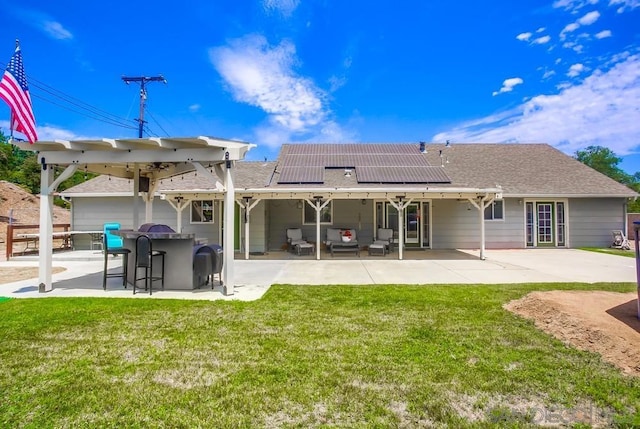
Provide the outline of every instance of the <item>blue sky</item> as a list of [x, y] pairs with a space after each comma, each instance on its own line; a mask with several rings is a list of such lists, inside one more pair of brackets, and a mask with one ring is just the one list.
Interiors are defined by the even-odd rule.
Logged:
[[[123, 84], [121, 76], [164, 76], [168, 83], [149, 82], [147, 106], [148, 136], [188, 136], [207, 135], [238, 139], [258, 144], [249, 159], [274, 159], [281, 144], [288, 142], [494, 142], [546, 142], [569, 154], [590, 145], [603, 145], [625, 158], [621, 166], [630, 173], [640, 172], [640, 0], [448, 1], [390, 1], [284, 0], [225, 1], [154, 2], [0, 1], [0, 64], [3, 69], [13, 53], [15, 38], [20, 39], [40, 140], [61, 139], [137, 137], [139, 86]], [[0, 125], [7, 134], [9, 110], [0, 105]], [[130, 128], [104, 122], [103, 112], [114, 115], [112, 121]], [[87, 105], [100, 110], [89, 114]]]

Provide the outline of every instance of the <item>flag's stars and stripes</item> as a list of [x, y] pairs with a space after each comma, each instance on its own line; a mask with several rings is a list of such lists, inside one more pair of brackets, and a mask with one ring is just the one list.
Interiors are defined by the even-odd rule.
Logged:
[[18, 44], [15, 52], [10, 61], [0, 82], [0, 97], [8, 104], [11, 109], [11, 129], [23, 133], [31, 143], [35, 142], [37, 138], [34, 115], [26, 78], [24, 71], [21, 51]]

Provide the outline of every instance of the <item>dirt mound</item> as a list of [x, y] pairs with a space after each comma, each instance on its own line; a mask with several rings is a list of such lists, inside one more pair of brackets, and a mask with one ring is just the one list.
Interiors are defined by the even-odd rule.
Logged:
[[637, 294], [600, 291], [551, 291], [549, 292], [533, 292], [522, 298], [505, 304], [504, 308], [533, 321], [538, 328], [579, 349], [599, 353], [605, 360], [620, 368], [625, 373], [640, 377], [640, 321], [637, 317]]
[[[15, 224], [39, 224], [39, 218], [40, 200], [38, 195], [33, 195], [14, 183], [4, 181], [0, 181], [0, 260], [5, 258], [5, 250], [7, 226], [10, 221]], [[53, 218], [53, 223], [70, 223], [70, 211], [54, 205]]]

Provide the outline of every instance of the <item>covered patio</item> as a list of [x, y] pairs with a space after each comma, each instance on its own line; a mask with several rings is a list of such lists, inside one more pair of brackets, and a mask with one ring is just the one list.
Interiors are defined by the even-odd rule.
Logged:
[[[195, 170], [210, 180], [212, 188], [218, 191], [225, 203], [224, 219], [233, 219], [235, 192], [233, 170], [236, 161], [242, 160], [254, 144], [205, 136], [181, 138], [176, 137], [164, 138], [112, 139], [64, 141], [39, 141], [33, 144], [25, 142], [12, 142], [21, 149], [35, 151], [41, 168], [40, 217], [39, 228], [40, 240], [38, 292], [50, 292], [55, 288], [52, 280], [53, 208], [53, 196], [59, 185], [77, 171], [89, 172], [132, 180], [133, 195], [142, 195], [145, 202], [144, 223], [153, 222], [153, 199], [160, 180]], [[228, 228], [224, 236], [224, 256], [223, 278], [225, 295], [233, 295], [235, 282], [233, 257], [234, 239], [233, 230]], [[140, 208], [135, 197], [132, 212], [134, 230], [140, 226]], [[54, 173], [58, 166], [62, 171], [56, 178]]]

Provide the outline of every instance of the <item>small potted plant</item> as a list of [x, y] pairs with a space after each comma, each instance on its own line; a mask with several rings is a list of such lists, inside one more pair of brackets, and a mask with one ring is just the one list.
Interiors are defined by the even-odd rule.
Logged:
[[346, 243], [350, 242], [352, 239], [352, 235], [351, 230], [348, 229], [344, 231], [342, 235], [342, 241]]

